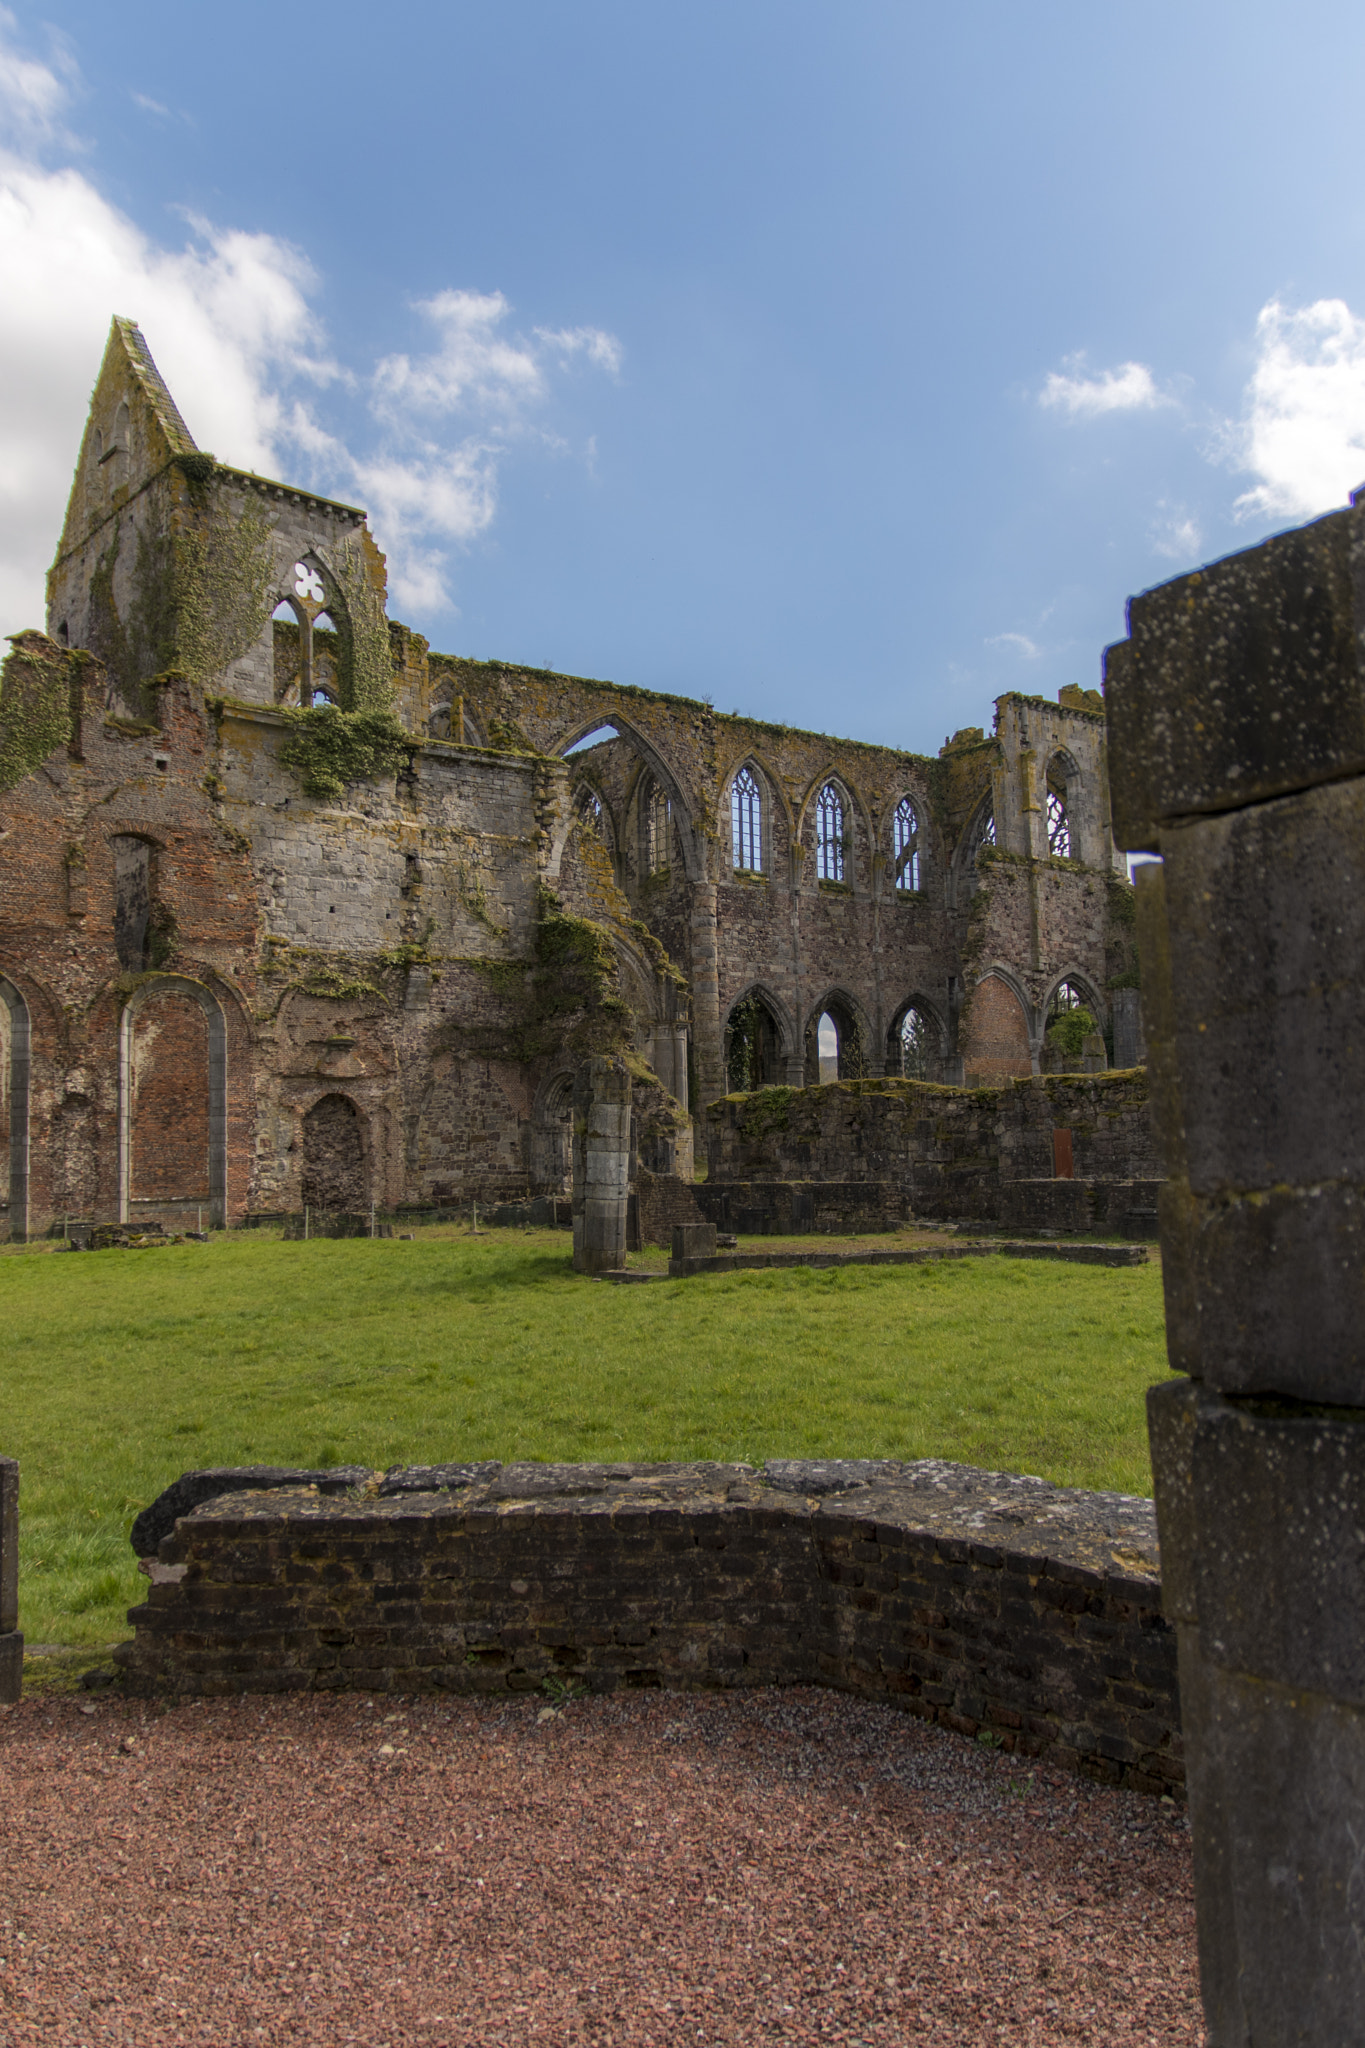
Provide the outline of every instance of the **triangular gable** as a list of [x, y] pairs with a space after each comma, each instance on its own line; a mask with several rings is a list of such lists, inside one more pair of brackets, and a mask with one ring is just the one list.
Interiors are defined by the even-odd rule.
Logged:
[[176, 457], [197, 453], [196, 445], [135, 321], [114, 317], [84, 430], [57, 561], [79, 544], [143, 484]]

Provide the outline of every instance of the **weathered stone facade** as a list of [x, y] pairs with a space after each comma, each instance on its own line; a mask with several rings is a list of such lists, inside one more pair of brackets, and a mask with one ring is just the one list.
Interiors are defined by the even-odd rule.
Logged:
[[361, 1688], [489, 1694], [531, 1692], [550, 1680], [598, 1690], [822, 1683], [893, 1701], [913, 1713], [1019, 1753], [1154, 1793], [1178, 1788], [1183, 1776], [1172, 1635], [1163, 1615], [1153, 1512], [1147, 1500], [1055, 1488], [1041, 1481], [932, 1461], [772, 1461], [767, 1465], [451, 1465], [363, 1475], [268, 1473], [186, 1475], [133, 1528], [151, 1583], [147, 1603], [131, 1612], [137, 1639], [115, 1652], [130, 1691], [191, 1694]]
[[63, 1216], [177, 1222], [329, 1207], [511, 1200], [568, 1189], [574, 1069], [595, 1053], [626, 1059], [634, 1079], [635, 1161], [650, 1172], [691, 1177], [690, 1113], [736, 1086], [818, 1081], [820, 1017], [835, 1024], [842, 1076], [901, 1073], [972, 1085], [1049, 1068], [1048, 1014], [1062, 986], [1133, 1057], [1131, 895], [1109, 828], [1103, 712], [1097, 692], [1001, 699], [994, 734], [960, 733], [936, 760], [721, 715], [706, 702], [436, 653], [385, 614], [385, 566], [359, 510], [232, 469], [197, 449], [134, 326], [116, 321], [96, 389], [49, 590], [47, 631], [15, 635], [0, 694], [0, 1068], [9, 1164], [0, 1192], [10, 1233], [35, 1235]]

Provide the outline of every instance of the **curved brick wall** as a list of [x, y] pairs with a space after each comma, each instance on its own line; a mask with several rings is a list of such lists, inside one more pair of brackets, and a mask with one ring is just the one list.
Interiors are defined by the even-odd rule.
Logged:
[[[1002, 1746], [1153, 1792], [1182, 1782], [1174, 1639], [1163, 1617], [1153, 1508], [1145, 1499], [1055, 1489], [1041, 1481], [930, 1461], [812, 1462], [767, 1465], [467, 1466], [398, 1469], [325, 1493], [296, 1473], [188, 1476], [138, 1528], [152, 1532], [197, 1496], [142, 1567], [153, 1580], [147, 1603], [130, 1611], [137, 1637], [117, 1652], [130, 1690], [142, 1693], [212, 1693], [352, 1687], [524, 1693], [559, 1678], [600, 1691], [622, 1686], [710, 1687], [819, 1682], [886, 1699], [967, 1734], [993, 1730]], [[248, 1479], [249, 1487], [202, 1501], [204, 1486]]]

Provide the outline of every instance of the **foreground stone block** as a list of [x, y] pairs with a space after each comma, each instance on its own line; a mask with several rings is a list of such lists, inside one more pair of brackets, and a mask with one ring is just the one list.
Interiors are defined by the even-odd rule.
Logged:
[[1353, 507], [1133, 600], [1130, 639], [1108, 662], [1113, 814], [1120, 845], [1161, 853], [1162, 866], [1141, 870], [1137, 910], [1153, 1113], [1167, 1178], [1159, 1203], [1170, 1363], [1191, 1378], [1151, 1390], [1148, 1412], [1170, 1615], [1178, 1624], [1194, 1840], [1203, 1997], [1213, 2048], [1365, 2045], [1365, 1535], [1365, 784], [1365, 504]]
[[1114, 837], [1123, 849], [1157, 851], [1164, 826], [1192, 814], [1218, 812], [1365, 771], [1365, 699], [1360, 686], [1357, 634], [1365, 620], [1355, 589], [1359, 571], [1359, 516], [1343, 510], [1144, 593], [1129, 602], [1129, 637], [1106, 654], [1105, 683]]
[[518, 1693], [567, 1679], [591, 1689], [821, 1683], [845, 1688], [1109, 1782], [1162, 1792], [1182, 1782], [1174, 1638], [1162, 1613], [1153, 1506], [1140, 1498], [1060, 1490], [1037, 1480], [935, 1462], [783, 1460], [757, 1471], [745, 1465], [439, 1466], [375, 1474], [359, 1499], [296, 1489], [228, 1493], [179, 1516], [158, 1546], [147, 1603], [131, 1612], [137, 1639], [115, 1652], [133, 1692], [182, 1694], [338, 1688]]

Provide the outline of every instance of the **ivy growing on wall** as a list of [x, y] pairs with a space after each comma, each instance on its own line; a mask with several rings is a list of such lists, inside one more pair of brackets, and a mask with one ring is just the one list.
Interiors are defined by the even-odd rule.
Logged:
[[522, 1062], [565, 1051], [581, 1056], [621, 1052], [632, 1044], [635, 1020], [629, 1005], [620, 995], [616, 953], [610, 930], [596, 922], [567, 914], [552, 891], [541, 888], [532, 961], [483, 960], [475, 963], [507, 1006], [509, 1018], [504, 1026], [470, 1030], [461, 1035], [484, 1056]]
[[346, 712], [326, 705], [302, 710], [284, 710], [292, 731], [280, 750], [280, 764], [296, 776], [305, 794], [324, 801], [337, 801], [348, 786], [398, 770], [413, 743], [391, 710]]
[[65, 652], [41, 633], [31, 631], [11, 636], [11, 651], [0, 669], [0, 791], [8, 790], [41, 764], [52, 752], [68, 743], [72, 734], [71, 663]]
[[344, 600], [338, 630], [342, 645], [343, 710], [350, 713], [392, 716], [394, 689], [388, 623], [382, 594], [372, 584], [360, 544], [348, 539], [337, 550], [330, 565]]

